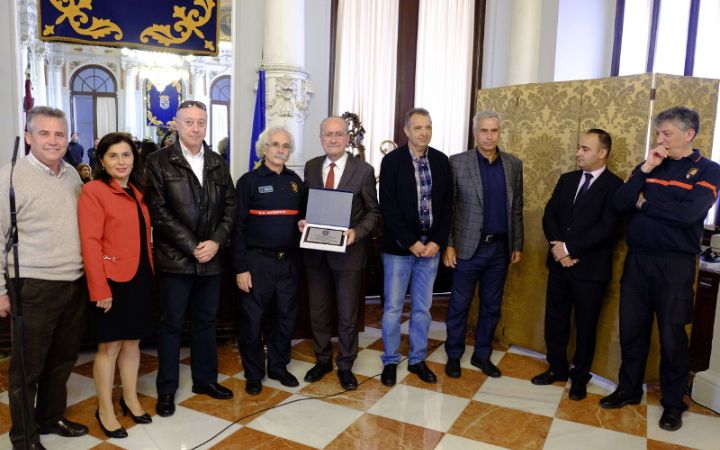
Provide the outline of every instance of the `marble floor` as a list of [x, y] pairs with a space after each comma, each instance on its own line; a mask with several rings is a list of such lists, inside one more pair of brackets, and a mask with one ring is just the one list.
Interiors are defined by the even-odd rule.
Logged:
[[[334, 374], [327, 375], [322, 381], [312, 384], [301, 382], [314, 360], [311, 340], [294, 341], [292, 360], [289, 368], [301, 381], [298, 388], [287, 388], [272, 380], [264, 380], [264, 389], [258, 397], [245, 394], [242, 363], [234, 346], [230, 344], [220, 346], [220, 381], [235, 392], [233, 400], [223, 401], [192, 394], [188, 350], [184, 348], [181, 369], [181, 386], [176, 396], [178, 407], [174, 416], [165, 419], [155, 415], [155, 379], [158, 361], [153, 349], [143, 349], [139, 383], [142, 404], [154, 418], [151, 425], [137, 425], [121, 415], [117, 405], [120, 422], [128, 431], [130, 437], [123, 439], [106, 439], [93, 416], [97, 405], [91, 373], [93, 353], [82, 353], [68, 384], [68, 418], [89, 425], [90, 434], [79, 438], [66, 438], [50, 435], [42, 436], [42, 443], [49, 449], [291, 449], [316, 448], [345, 449], [397, 449], [604, 449], [623, 450], [720, 449], [720, 415], [693, 403], [683, 417], [684, 427], [676, 432], [665, 432], [656, 425], [661, 412], [657, 390], [651, 386], [640, 405], [614, 410], [598, 408], [598, 399], [614, 389], [612, 382], [596, 377], [590, 382], [588, 399], [577, 403], [568, 399], [568, 385], [534, 386], [528, 380], [545, 368], [544, 356], [516, 347], [495, 350], [492, 359], [503, 372], [503, 378], [490, 379], [469, 364], [470, 346], [462, 362], [463, 378], [453, 379], [444, 376], [444, 306], [441, 302], [433, 307], [428, 364], [438, 376], [438, 384], [426, 384], [407, 372], [405, 361], [398, 368], [398, 384], [389, 389], [380, 383], [382, 341], [380, 330], [380, 305], [368, 305], [365, 330], [360, 337], [360, 350], [354, 369], [361, 383], [357, 391], [343, 393]], [[7, 433], [10, 425], [7, 391], [7, 360], [0, 362], [0, 450], [11, 448]], [[407, 352], [407, 338], [404, 334], [402, 352]], [[402, 330], [407, 334], [407, 321]]]

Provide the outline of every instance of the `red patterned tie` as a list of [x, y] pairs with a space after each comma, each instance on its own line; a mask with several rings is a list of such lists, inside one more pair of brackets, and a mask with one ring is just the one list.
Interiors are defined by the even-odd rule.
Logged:
[[337, 165], [333, 162], [331, 162], [329, 166], [329, 171], [326, 180], [325, 185], [325, 189], [333, 189], [335, 188], [334, 177], [335, 179], [334, 169]]

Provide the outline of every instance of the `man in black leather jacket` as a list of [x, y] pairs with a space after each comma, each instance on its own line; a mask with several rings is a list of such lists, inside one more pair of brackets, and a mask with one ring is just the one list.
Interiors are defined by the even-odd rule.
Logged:
[[190, 311], [192, 323], [191, 366], [194, 393], [205, 394], [218, 399], [232, 399], [233, 392], [217, 383], [217, 350], [215, 336], [215, 321], [218, 308], [222, 267], [220, 251], [228, 245], [233, 225], [236, 206], [235, 193], [227, 164], [221, 156], [211, 151], [204, 141], [207, 125], [207, 112], [204, 103], [193, 101], [180, 103], [176, 117], [178, 137], [176, 143], [150, 155], [147, 161], [148, 183], [146, 197], [152, 220], [155, 268], [163, 302], [158, 347], [159, 367], [156, 385], [158, 394], [157, 413], [161, 416], [170, 416], [175, 412], [174, 396], [179, 384], [179, 355], [181, 334], [186, 310]]

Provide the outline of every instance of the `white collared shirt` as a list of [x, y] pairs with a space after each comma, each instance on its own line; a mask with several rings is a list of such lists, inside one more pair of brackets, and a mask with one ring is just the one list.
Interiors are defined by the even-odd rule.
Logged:
[[[349, 153], [345, 152], [342, 157], [335, 161], [334, 174], [334, 184], [333, 188], [337, 189], [340, 180], [344, 171], [347, 162], [348, 154]], [[334, 161], [331, 161], [327, 156], [323, 164], [322, 173], [323, 186], [325, 185], [330, 168], [330, 163]]]
[[201, 149], [196, 155], [193, 155], [184, 145], [180, 140], [180, 146], [184, 157], [190, 166], [193, 172], [202, 186], [203, 182], [204, 156], [204, 145]]
[[602, 167], [594, 171], [590, 172], [583, 171], [583, 174], [581, 176], [580, 181], [577, 187], [576, 192], [576, 198], [582, 185], [584, 184], [585, 180], [585, 174], [587, 173], [591, 173], [592, 175], [588, 189], [592, 186], [592, 185], [605, 170], [607, 166], [602, 166]]
[[30, 152], [24, 157], [27, 159], [31, 166], [53, 177], [62, 178], [65, 173], [66, 173], [67, 169], [73, 167], [65, 161], [60, 159], [60, 172], [56, 175], [50, 168], [40, 161]]

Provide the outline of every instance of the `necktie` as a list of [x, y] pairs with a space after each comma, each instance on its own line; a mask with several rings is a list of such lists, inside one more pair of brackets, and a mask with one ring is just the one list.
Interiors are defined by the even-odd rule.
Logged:
[[585, 180], [580, 189], [576, 197], [575, 202], [583, 196], [588, 190], [590, 186], [591, 181], [593, 177], [594, 176], [590, 173], [585, 173], [584, 172]]
[[334, 189], [335, 184], [334, 181], [334, 169], [337, 165], [333, 162], [331, 162], [329, 166], [329, 171], [326, 180], [325, 185], [325, 189]]

